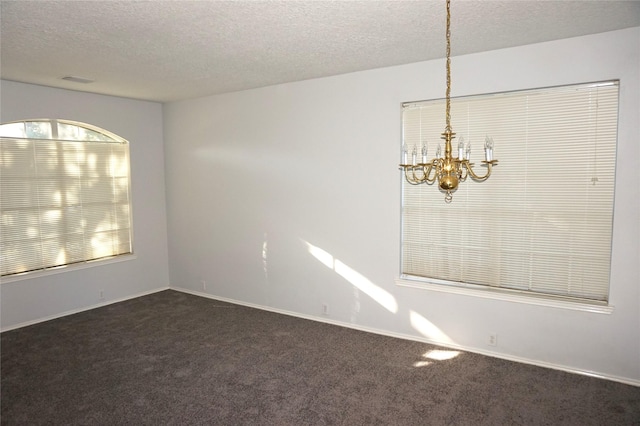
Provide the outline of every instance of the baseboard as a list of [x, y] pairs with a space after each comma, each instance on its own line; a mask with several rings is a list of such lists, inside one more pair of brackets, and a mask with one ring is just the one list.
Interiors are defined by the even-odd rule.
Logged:
[[171, 289], [167, 286], [164, 287], [136, 294], [117, 299], [106, 301], [96, 304], [77, 309], [72, 310], [53, 315], [24, 322], [6, 327], [0, 328], [0, 333], [28, 326], [47, 321], [86, 311], [117, 303], [151, 294]]
[[526, 364], [592, 377], [613, 381], [634, 386], [640, 387], [640, 380], [637, 380], [605, 374], [591, 371], [583, 370], [572, 367], [539, 361], [516, 356], [507, 355], [503, 354], [461, 345], [446, 343], [423, 337], [394, 332], [333, 320], [328, 318], [303, 314], [296, 312], [246, 302], [242, 301], [213, 295], [184, 288], [171, 286], [171, 289], [177, 291], [211, 299], [267, 311], [330, 324], [381, 335], [436, 345], [444, 347], [483, 355], [515, 362]]

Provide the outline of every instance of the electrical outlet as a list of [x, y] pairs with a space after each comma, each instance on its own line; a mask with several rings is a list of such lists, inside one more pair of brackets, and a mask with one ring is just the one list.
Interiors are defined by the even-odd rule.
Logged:
[[205, 291], [206, 289], [206, 282], [205, 280], [201, 280], [201, 282], [202, 290]]
[[322, 311], [323, 315], [328, 315], [329, 311], [328, 306], [327, 304], [323, 304], [322, 307]]
[[104, 300], [104, 290], [100, 289], [102, 290], [99, 290], [99, 298], [100, 300]]
[[490, 335], [489, 333], [487, 340], [487, 344], [490, 346], [497, 346], [497, 334], [495, 333], [491, 333]]

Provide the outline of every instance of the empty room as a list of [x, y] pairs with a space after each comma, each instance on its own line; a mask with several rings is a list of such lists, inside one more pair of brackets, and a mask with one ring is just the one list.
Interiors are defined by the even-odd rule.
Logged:
[[640, 425], [640, 1], [433, 1], [0, 1], [0, 237], [1, 425], [215, 424], [220, 425]]

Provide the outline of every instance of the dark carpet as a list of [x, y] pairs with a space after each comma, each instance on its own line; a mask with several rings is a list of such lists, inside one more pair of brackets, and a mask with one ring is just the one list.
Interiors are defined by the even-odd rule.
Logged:
[[640, 425], [640, 388], [634, 386], [467, 353], [445, 360], [433, 360], [424, 355], [451, 355], [447, 349], [220, 302], [170, 290], [3, 333], [1, 337], [1, 424], [6, 425], [418, 425]]

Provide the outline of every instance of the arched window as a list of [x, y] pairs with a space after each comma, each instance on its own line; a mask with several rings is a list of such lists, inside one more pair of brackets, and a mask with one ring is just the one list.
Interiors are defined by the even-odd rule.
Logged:
[[1, 276], [7, 276], [103, 259], [132, 253], [132, 221], [130, 199], [129, 145], [127, 141], [107, 131], [87, 124], [64, 120], [38, 119], [0, 124], [0, 250], [2, 257], [0, 264]]

